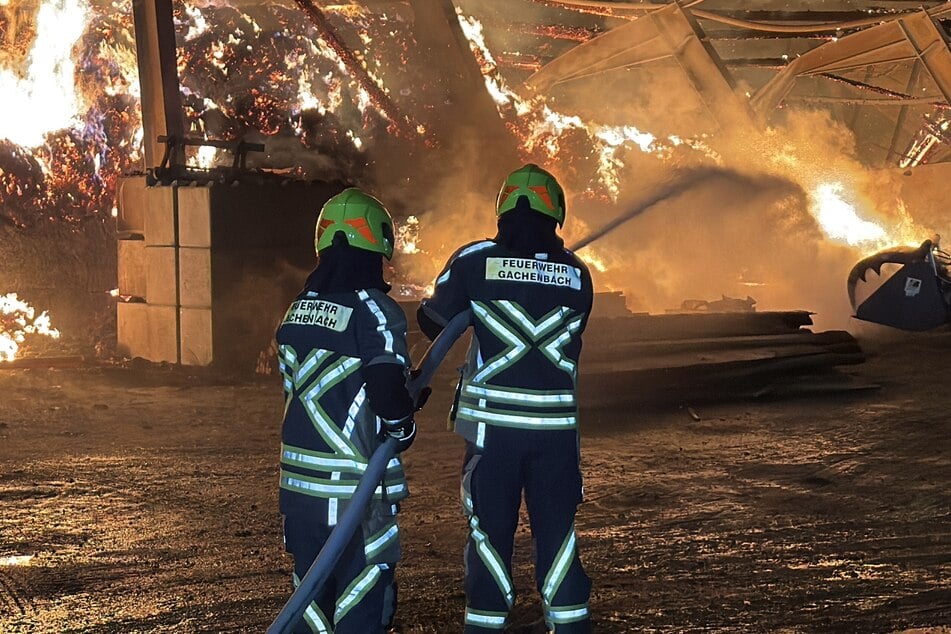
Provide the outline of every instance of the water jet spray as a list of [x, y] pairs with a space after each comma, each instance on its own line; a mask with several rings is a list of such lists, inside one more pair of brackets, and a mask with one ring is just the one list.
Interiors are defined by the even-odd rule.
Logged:
[[642, 201], [610, 222], [569, 246], [570, 251], [578, 251], [588, 246], [649, 209], [663, 202], [674, 199], [705, 183], [718, 179], [722, 179], [745, 184], [753, 184], [753, 179], [734, 171], [720, 168], [698, 168], [682, 172], [673, 180], [657, 191], [650, 197]]

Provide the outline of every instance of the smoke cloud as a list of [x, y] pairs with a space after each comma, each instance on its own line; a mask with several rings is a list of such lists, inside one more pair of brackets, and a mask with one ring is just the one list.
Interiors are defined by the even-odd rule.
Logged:
[[[817, 327], [842, 328], [849, 326], [850, 309], [845, 288], [849, 269], [866, 254], [898, 244], [916, 244], [941, 228], [934, 227], [935, 214], [905, 204], [900, 174], [866, 167], [858, 155], [853, 131], [822, 110], [788, 109], [776, 113], [768, 127], [724, 125], [714, 121], [678, 65], [659, 65], [613, 72], [560, 86], [529, 111], [500, 107], [511, 136], [491, 146], [475, 137], [466, 152], [442, 158], [447, 166], [413, 202], [413, 213], [420, 218], [418, 247], [423, 253], [400, 257], [397, 266], [420, 287], [430, 284], [449, 255], [464, 243], [495, 234], [494, 200], [504, 175], [523, 162], [536, 162], [557, 175], [568, 193], [568, 218], [563, 233], [567, 246], [598, 237], [578, 253], [589, 263], [598, 290], [623, 291], [629, 310], [655, 312], [680, 309], [686, 299], [753, 298], [758, 310], [812, 310]], [[597, 133], [605, 126], [632, 126], [657, 142], [609, 144]], [[829, 214], [845, 211], [855, 216], [847, 222], [869, 227], [870, 236], [861, 241], [835, 234]], [[503, 39], [502, 50], [519, 50], [523, 38], [514, 30], [494, 37]], [[492, 158], [510, 155], [514, 145], [519, 155], [507, 165]], [[540, 112], [542, 107], [556, 109], [561, 119]], [[375, 173], [385, 189], [386, 174]], [[483, 17], [492, 12], [483, 2]]]

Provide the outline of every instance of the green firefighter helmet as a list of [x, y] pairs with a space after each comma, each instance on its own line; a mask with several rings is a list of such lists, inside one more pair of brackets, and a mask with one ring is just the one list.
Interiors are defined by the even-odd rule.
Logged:
[[380, 201], [356, 188], [348, 188], [327, 201], [322, 208], [317, 220], [315, 235], [315, 247], [318, 254], [331, 245], [337, 232], [343, 232], [350, 246], [381, 254], [388, 259], [392, 257], [394, 246], [394, 237], [393, 222], [389, 213]]
[[554, 218], [561, 227], [564, 221], [566, 212], [564, 191], [553, 175], [534, 164], [527, 164], [507, 176], [500, 190], [497, 201], [497, 215], [500, 216], [516, 207], [520, 197], [525, 196], [530, 207], [535, 211]]

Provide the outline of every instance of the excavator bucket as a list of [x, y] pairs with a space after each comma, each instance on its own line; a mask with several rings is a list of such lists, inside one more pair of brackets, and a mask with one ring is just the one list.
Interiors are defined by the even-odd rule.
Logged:
[[[849, 276], [848, 285], [849, 296], [857, 319], [911, 331], [922, 331], [936, 328], [949, 322], [948, 283], [941, 277], [935, 264], [931, 241], [926, 241], [916, 249], [900, 248], [881, 252], [863, 260], [855, 266]], [[856, 306], [856, 287], [859, 281], [864, 282], [868, 271], [872, 270], [880, 274], [884, 264], [901, 264], [902, 266], [887, 279], [863, 301]]]

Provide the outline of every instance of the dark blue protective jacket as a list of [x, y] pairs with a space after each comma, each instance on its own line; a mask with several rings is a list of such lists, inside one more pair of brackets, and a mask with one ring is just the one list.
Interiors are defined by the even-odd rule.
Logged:
[[437, 279], [432, 297], [422, 301], [421, 315], [441, 326], [461, 311], [471, 308], [473, 315], [474, 335], [460, 385], [460, 396], [455, 413], [455, 430], [468, 440], [480, 445], [487, 425], [527, 429], [574, 429], [577, 424], [576, 384], [582, 334], [592, 306], [592, 283], [587, 267], [572, 253], [563, 247], [536, 253], [517, 251], [491, 239], [467, 244], [454, 254]]
[[[283, 513], [310, 509], [328, 525], [334, 525], [351, 498], [373, 452], [380, 444], [378, 414], [370, 408], [364, 370], [380, 364], [394, 364], [403, 380], [410, 361], [406, 347], [406, 319], [401, 308], [380, 289], [369, 289], [323, 293], [305, 290], [291, 304], [277, 333], [285, 399], [282, 435], [280, 484], [280, 508]], [[384, 482], [376, 490], [377, 503], [368, 511], [369, 531], [391, 525], [397, 502], [409, 495], [399, 457], [390, 462]]]

